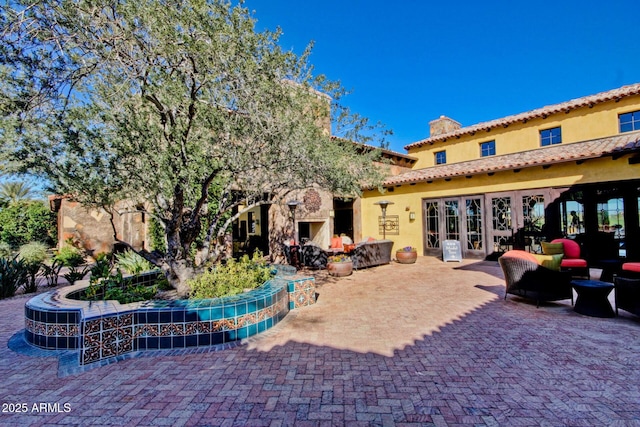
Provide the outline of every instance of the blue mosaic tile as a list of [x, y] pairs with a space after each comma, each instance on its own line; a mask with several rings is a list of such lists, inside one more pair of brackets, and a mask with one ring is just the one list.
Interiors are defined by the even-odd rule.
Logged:
[[224, 310], [222, 306], [218, 306], [216, 307], [212, 307], [210, 310], [210, 316], [208, 320], [219, 320], [224, 318]]
[[185, 339], [185, 347], [197, 347], [198, 345], [198, 335], [188, 335], [184, 337]]
[[172, 321], [172, 312], [168, 310], [161, 310], [163, 311], [159, 311], [159, 318], [158, 322], [161, 323], [171, 323]]
[[178, 308], [180, 309], [176, 309], [172, 310], [172, 322], [175, 323], [180, 322], [184, 322], [185, 320], [185, 313], [184, 308]]
[[172, 344], [172, 348], [184, 348], [185, 346], [185, 337], [183, 336], [175, 336], [171, 338], [172, 341], [171, 346]]
[[249, 312], [247, 303], [243, 302], [239, 302], [235, 304], [236, 308], [236, 311], [235, 316], [238, 316], [246, 314]]
[[196, 336], [197, 338], [197, 344], [199, 347], [212, 345], [211, 344], [211, 334], [200, 334]]
[[223, 318], [233, 318], [237, 316], [236, 306], [235, 303], [228, 303], [230, 304], [225, 304], [223, 307], [223, 311], [224, 313]]
[[79, 308], [68, 310], [46, 307], [54, 298], [45, 296], [32, 298], [33, 306], [25, 305], [25, 328], [24, 338], [33, 344], [45, 348], [82, 348], [78, 353], [79, 363], [93, 364], [125, 357], [129, 352], [150, 349], [162, 349], [171, 350], [180, 348], [224, 344], [243, 339], [264, 331], [278, 323], [289, 311], [290, 301], [301, 306], [315, 303], [315, 286], [313, 280], [306, 279], [286, 280], [275, 278], [252, 292], [226, 298], [195, 301], [152, 301], [135, 304], [121, 305], [112, 301], [86, 304]]
[[208, 336], [210, 336], [210, 345], [214, 345], [221, 344], [231, 341], [235, 340], [234, 339], [230, 339], [230, 334], [227, 332], [215, 332], [217, 333], [212, 333]]

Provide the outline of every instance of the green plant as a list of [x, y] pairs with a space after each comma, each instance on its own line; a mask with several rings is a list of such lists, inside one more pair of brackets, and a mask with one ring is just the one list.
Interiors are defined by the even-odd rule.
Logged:
[[13, 256], [13, 252], [11, 246], [7, 243], [3, 241], [0, 241], [0, 257], [3, 258], [9, 259]]
[[89, 270], [90, 269], [89, 265], [82, 268], [75, 266], [71, 266], [73, 267], [69, 267], [69, 271], [62, 276], [72, 285], [78, 280], [82, 280]]
[[90, 279], [92, 283], [96, 281], [101, 278], [105, 278], [109, 276], [111, 272], [112, 264], [111, 256], [105, 253], [102, 253], [95, 256], [95, 263], [90, 269]]
[[90, 268], [89, 266], [81, 267], [85, 262], [85, 256], [79, 249], [75, 247], [68, 241], [57, 253], [54, 258], [56, 260], [64, 267], [68, 267], [69, 271], [62, 275], [70, 284], [74, 284], [78, 280], [82, 280]]
[[224, 265], [220, 264], [215, 266], [211, 269], [206, 271], [201, 275], [193, 279], [188, 282], [191, 288], [190, 297], [198, 299], [215, 298], [225, 296], [235, 295], [241, 293], [246, 289], [253, 289], [263, 284], [273, 276], [273, 271], [262, 259], [262, 255], [260, 251], [256, 251], [251, 259], [245, 254], [238, 262], [231, 258]]
[[68, 267], [78, 267], [85, 263], [85, 258], [83, 254], [75, 247], [68, 244], [65, 244], [58, 252], [54, 257], [61, 262], [63, 266]]
[[54, 257], [51, 261], [50, 265], [43, 263], [41, 267], [42, 271], [42, 275], [44, 276], [49, 287], [53, 287], [58, 285], [58, 280], [61, 270], [63, 266], [62, 262]]
[[99, 300], [117, 300], [119, 303], [124, 304], [152, 299], [157, 292], [158, 287], [157, 284], [150, 286], [143, 285], [136, 282], [137, 276], [124, 278], [119, 268], [115, 273], [102, 278], [97, 279], [95, 282], [91, 282], [90, 286], [86, 289], [83, 299], [92, 301]]
[[154, 268], [152, 264], [141, 256], [129, 249], [126, 251], [116, 255], [116, 267], [130, 274], [139, 274], [143, 272], [151, 270]]
[[151, 217], [149, 221], [149, 234], [151, 246], [153, 250], [164, 253], [166, 250], [166, 244], [164, 230], [159, 220], [153, 217]]
[[48, 249], [46, 245], [40, 242], [30, 242], [20, 247], [18, 255], [19, 259], [23, 261], [27, 274], [26, 280], [23, 286], [25, 293], [31, 293], [37, 291], [37, 283], [36, 278], [44, 262], [48, 255]]
[[57, 234], [56, 217], [54, 213], [50, 210], [49, 206], [40, 201], [23, 201], [13, 203], [6, 207], [0, 210], [0, 241], [6, 242], [14, 249], [29, 242], [35, 241], [39, 241], [49, 245], [53, 245]]
[[14, 296], [19, 287], [27, 278], [27, 272], [24, 261], [16, 258], [17, 256], [11, 259], [0, 258], [0, 298], [6, 298]]

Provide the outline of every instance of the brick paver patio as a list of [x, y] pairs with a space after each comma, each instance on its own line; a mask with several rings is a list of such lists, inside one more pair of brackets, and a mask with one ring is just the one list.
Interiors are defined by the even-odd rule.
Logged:
[[[8, 341], [24, 328], [23, 308], [26, 296], [0, 301], [0, 392], [2, 407], [0, 426], [49, 425], [228, 426], [339, 425], [419, 426], [491, 425], [518, 426], [627, 426], [640, 424], [640, 319], [626, 313], [614, 319], [591, 318], [574, 313], [569, 301], [545, 304], [539, 307], [511, 296], [504, 302], [502, 274], [496, 262], [443, 263], [437, 259], [422, 257], [413, 265], [392, 264], [360, 271], [344, 279], [325, 279], [320, 272], [317, 304], [294, 312], [273, 329], [238, 346], [217, 352], [177, 352], [160, 356], [153, 353], [76, 374], [59, 376], [59, 358], [36, 356], [10, 350]], [[16, 408], [27, 410], [16, 415]]]

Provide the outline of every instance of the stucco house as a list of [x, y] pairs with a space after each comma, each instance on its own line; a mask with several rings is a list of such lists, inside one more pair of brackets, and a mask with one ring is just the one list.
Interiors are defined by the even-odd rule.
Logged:
[[[445, 240], [460, 241], [463, 257], [494, 258], [513, 247], [538, 252], [541, 241], [563, 236], [579, 241], [589, 261], [631, 259], [640, 260], [640, 83], [616, 89], [465, 127], [445, 115], [430, 123], [430, 136], [405, 146], [409, 156], [416, 159], [410, 171], [386, 178], [384, 192], [367, 188], [360, 203], [362, 227], [364, 234], [380, 237], [384, 226], [387, 236], [395, 241], [396, 246], [416, 246], [423, 255], [442, 256], [442, 245]], [[383, 227], [380, 206], [375, 204], [383, 200], [392, 202], [387, 209], [387, 217]]]

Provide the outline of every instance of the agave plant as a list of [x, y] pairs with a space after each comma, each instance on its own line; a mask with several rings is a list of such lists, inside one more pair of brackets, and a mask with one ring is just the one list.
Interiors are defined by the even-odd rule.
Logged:
[[116, 267], [130, 274], [139, 274], [143, 272], [151, 270], [154, 268], [152, 264], [141, 256], [129, 249], [125, 251], [116, 255]]

